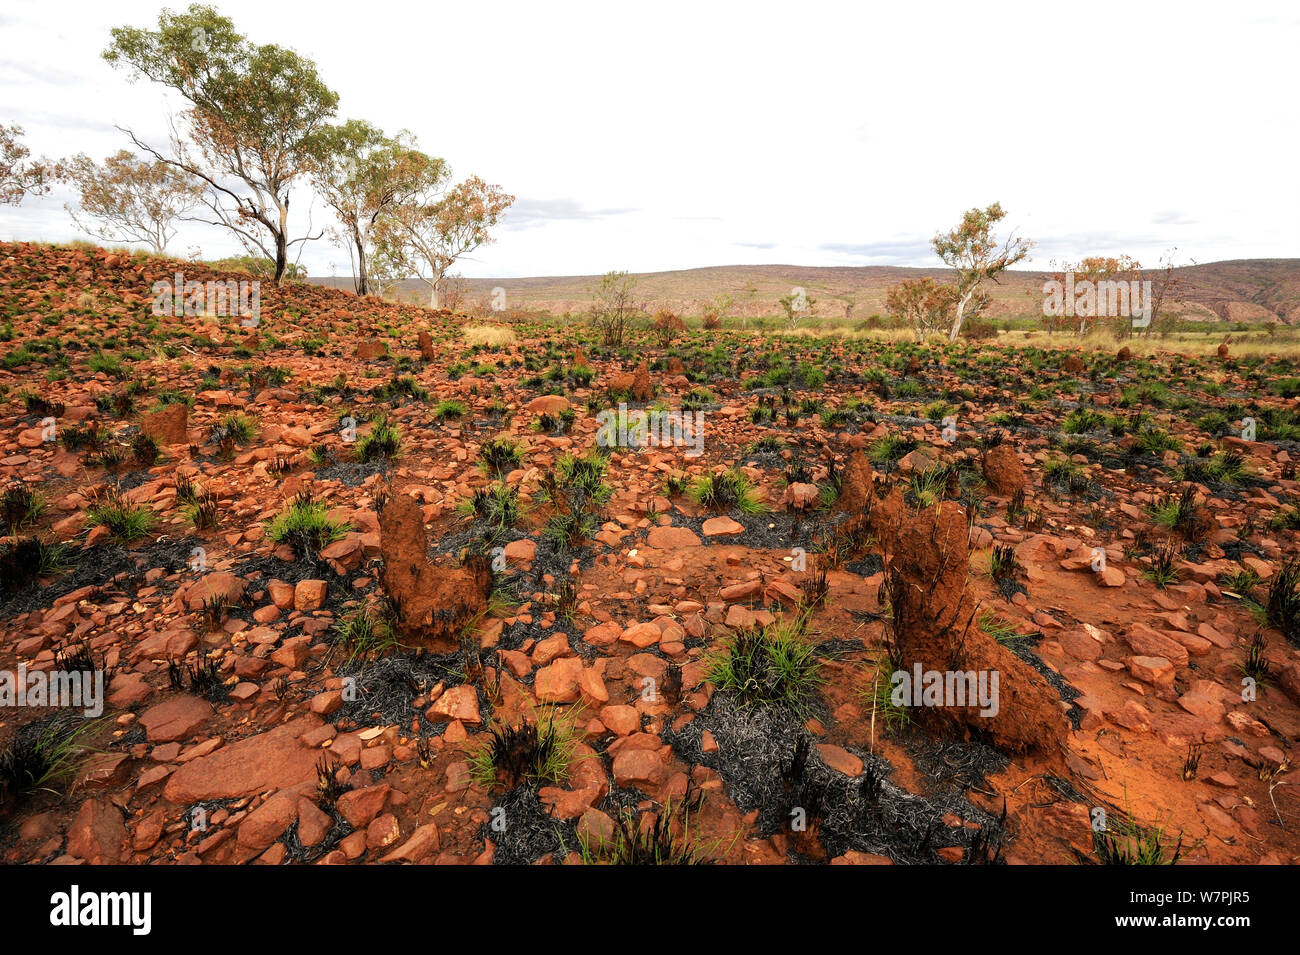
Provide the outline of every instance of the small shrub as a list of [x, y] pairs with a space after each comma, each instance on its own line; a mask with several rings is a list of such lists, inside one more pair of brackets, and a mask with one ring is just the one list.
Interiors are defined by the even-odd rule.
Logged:
[[84, 750], [83, 741], [85, 736], [101, 724], [96, 720], [84, 720], [73, 714], [55, 714], [18, 729], [9, 745], [0, 754], [0, 806], [16, 803], [33, 791], [57, 792], [58, 788], [72, 781], [78, 759]]
[[399, 429], [388, 422], [386, 416], [380, 416], [373, 423], [369, 432], [357, 440], [354, 450], [355, 457], [362, 462], [368, 462], [378, 459], [391, 459], [397, 456], [400, 450], [401, 436]]
[[767, 509], [754, 492], [750, 481], [739, 470], [731, 470], [716, 474], [707, 474], [700, 476], [692, 486], [690, 493], [693, 500], [700, 505], [719, 511], [729, 511], [733, 509], [745, 514], [759, 513]]
[[524, 784], [533, 787], [562, 784], [568, 777], [569, 770], [580, 736], [575, 730], [575, 716], [570, 713], [561, 718], [552, 706], [541, 710], [532, 721], [525, 720], [515, 725], [496, 723], [489, 731], [489, 738], [469, 754], [470, 772], [473, 779], [487, 789], [499, 787], [510, 791]]
[[523, 463], [523, 453], [518, 443], [507, 436], [488, 439], [479, 447], [479, 465], [487, 474], [501, 477], [521, 467]]
[[802, 628], [808, 617], [782, 618], [764, 628], [750, 628], [738, 631], [707, 659], [706, 668], [707, 679], [721, 692], [729, 693], [745, 705], [784, 705], [797, 712], [803, 712], [813, 694], [823, 681], [814, 645], [804, 637]]
[[5, 533], [12, 533], [22, 527], [35, 523], [47, 507], [47, 503], [41, 493], [30, 488], [20, 482], [15, 481], [9, 484], [0, 496], [0, 523]]
[[90, 526], [105, 526], [119, 543], [127, 543], [145, 536], [156, 522], [156, 517], [146, 506], [130, 503], [114, 488], [98, 494], [86, 510], [87, 522]]
[[313, 501], [308, 493], [300, 493], [288, 507], [273, 519], [267, 529], [267, 536], [272, 542], [290, 545], [298, 560], [313, 559], [328, 545], [344, 537], [351, 526], [329, 517], [329, 509], [325, 504]]
[[464, 402], [456, 399], [449, 399], [441, 402], [433, 409], [433, 416], [438, 420], [458, 419], [464, 416], [468, 409]]

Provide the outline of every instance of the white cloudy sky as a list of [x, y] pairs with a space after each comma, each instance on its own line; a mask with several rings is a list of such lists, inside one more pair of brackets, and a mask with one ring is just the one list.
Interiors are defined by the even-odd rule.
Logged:
[[[1171, 245], [1187, 260], [1300, 256], [1300, 5], [1281, 2], [900, 3], [876, 10], [857, 0], [766, 3], [659, 0], [653, 4], [415, 0], [312, 2], [220, 0], [214, 4], [254, 41], [281, 43], [311, 57], [341, 98], [340, 114], [414, 132], [424, 150], [447, 158], [458, 177], [475, 173], [520, 197], [498, 242], [462, 264], [469, 276], [588, 274], [619, 268], [641, 271], [746, 263], [935, 265], [927, 239], [970, 207], [1000, 199], [1018, 233], [1038, 241], [1032, 265], [1083, 255], [1128, 252], [1150, 265]], [[21, 123], [34, 153], [107, 155], [126, 144], [118, 124], [162, 145], [167, 114], [181, 104], [144, 80], [134, 84], [99, 58], [113, 25], [155, 26], [160, 0], [7, 0], [0, 12], [0, 123]], [[0, 237], [63, 240], [75, 237], [60, 196], [0, 209]], [[173, 252], [197, 245], [210, 257], [236, 250], [218, 230], [194, 225], [183, 233]], [[347, 257], [322, 242], [309, 246], [303, 260], [312, 275], [346, 274]], [[305, 192], [295, 200], [301, 224], [311, 199]]]

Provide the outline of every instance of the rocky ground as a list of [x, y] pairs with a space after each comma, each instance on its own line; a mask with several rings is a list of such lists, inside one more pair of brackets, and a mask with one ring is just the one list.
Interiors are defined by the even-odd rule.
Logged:
[[[210, 278], [185, 263], [12, 243], [0, 246], [0, 521], [0, 672], [103, 669], [108, 700], [98, 720], [43, 706], [0, 710], [0, 855], [7, 863], [477, 863], [678, 862], [887, 864], [1100, 862], [1124, 854], [1153, 862], [1288, 863], [1300, 860], [1300, 803], [1290, 779], [1300, 736], [1300, 618], [1294, 361], [1061, 352], [962, 343], [951, 347], [763, 337], [741, 331], [634, 330], [622, 347], [604, 346], [594, 329], [521, 325], [477, 337], [456, 317], [311, 286], [263, 287], [260, 320], [152, 315], [154, 281]], [[900, 706], [888, 698], [889, 675], [921, 670], [997, 672], [1000, 706]], [[703, 454], [688, 446], [600, 446], [601, 413], [622, 403], [635, 410], [700, 412]]]

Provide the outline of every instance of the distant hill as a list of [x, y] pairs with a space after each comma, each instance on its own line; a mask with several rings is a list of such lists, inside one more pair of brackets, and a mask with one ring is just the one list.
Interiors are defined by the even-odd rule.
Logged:
[[[904, 279], [930, 276], [941, 281], [951, 277], [951, 271], [943, 268], [859, 267], [816, 267], [785, 265], [734, 265], [638, 274], [637, 295], [651, 311], [663, 307], [687, 315], [698, 315], [702, 305], [722, 293], [733, 297], [732, 315], [779, 315], [777, 300], [799, 286], [814, 300], [813, 315], [825, 318], [858, 318], [885, 313], [885, 290]], [[1300, 259], [1249, 259], [1195, 265], [1174, 270], [1181, 282], [1178, 307], [1189, 320], [1259, 323], [1273, 321], [1300, 325]], [[511, 308], [544, 309], [559, 314], [586, 310], [598, 275], [462, 280], [464, 304], [487, 303], [495, 287], [504, 288]], [[991, 318], [1041, 315], [1042, 286], [1051, 273], [1036, 271], [1017, 271], [1006, 274], [992, 292]], [[401, 284], [399, 296], [423, 302], [428, 290], [416, 280]], [[314, 279], [310, 282], [351, 289], [351, 278]]]

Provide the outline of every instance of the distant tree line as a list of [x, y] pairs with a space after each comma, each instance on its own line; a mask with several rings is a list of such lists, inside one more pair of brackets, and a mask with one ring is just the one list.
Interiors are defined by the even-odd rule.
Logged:
[[[136, 80], [143, 78], [179, 93], [188, 107], [169, 119], [170, 140], [165, 148], [145, 142], [131, 129], [122, 129], [139, 153], [122, 150], [99, 163], [82, 154], [66, 160], [31, 159], [19, 126], [0, 126], [0, 203], [18, 204], [24, 196], [46, 194], [54, 181], [70, 182], [80, 199], [67, 209], [82, 232], [104, 240], [143, 244], [157, 254], [164, 254], [182, 222], [202, 222], [230, 231], [253, 260], [269, 262], [269, 277], [278, 284], [294, 275], [303, 244], [327, 237], [348, 253], [358, 295], [371, 294], [405, 277], [418, 278], [428, 287], [433, 308], [456, 260], [492, 240], [491, 233], [515, 198], [475, 175], [455, 183], [446, 160], [421, 152], [414, 136], [404, 130], [391, 136], [364, 120], [336, 121], [338, 95], [321, 80], [314, 62], [283, 46], [253, 43], [213, 7], [197, 3], [180, 13], [164, 10], [155, 29], [115, 27], [103, 58]], [[291, 199], [308, 183], [331, 211], [336, 223], [325, 229], [291, 220]]]

